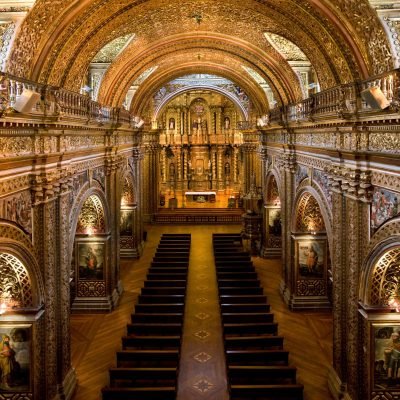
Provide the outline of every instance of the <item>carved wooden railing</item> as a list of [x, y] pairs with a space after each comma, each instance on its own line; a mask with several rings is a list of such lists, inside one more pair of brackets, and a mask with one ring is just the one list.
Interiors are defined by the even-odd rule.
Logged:
[[110, 124], [115, 126], [122, 125], [135, 128], [135, 119], [128, 111], [123, 108], [105, 106], [97, 102], [92, 100], [87, 96], [61, 88], [37, 83], [0, 72], [0, 116], [17, 116], [16, 111], [14, 107], [22, 96], [29, 98], [29, 91], [39, 94], [38, 99], [28, 111], [24, 111], [24, 113], [32, 116], [54, 117], [64, 120], [77, 120], [85, 123]]

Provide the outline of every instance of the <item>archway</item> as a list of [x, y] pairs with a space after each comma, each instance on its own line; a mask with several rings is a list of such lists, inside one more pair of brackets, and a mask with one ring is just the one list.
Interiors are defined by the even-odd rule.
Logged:
[[271, 174], [266, 178], [265, 200], [264, 205], [265, 217], [264, 219], [265, 223], [264, 232], [265, 230], [264, 251], [264, 256], [267, 258], [279, 258], [282, 254], [282, 229], [281, 206], [281, 199], [275, 175]]
[[110, 279], [111, 273], [110, 268], [110, 233], [105, 202], [102, 195], [95, 190], [88, 193], [86, 198], [82, 202], [77, 219], [74, 241], [72, 261], [71, 286], [71, 306], [73, 311], [108, 311], [111, 309], [110, 294]]
[[330, 265], [329, 244], [326, 225], [318, 196], [313, 188], [305, 188], [297, 194], [292, 222], [292, 232], [290, 245], [292, 250], [290, 280], [290, 285], [291, 295], [290, 306], [295, 309], [314, 308], [324, 309], [332, 307], [329, 298], [329, 275]]
[[123, 182], [123, 185], [120, 208], [120, 257], [137, 257], [138, 255], [137, 218], [137, 202], [132, 174], [127, 174]]

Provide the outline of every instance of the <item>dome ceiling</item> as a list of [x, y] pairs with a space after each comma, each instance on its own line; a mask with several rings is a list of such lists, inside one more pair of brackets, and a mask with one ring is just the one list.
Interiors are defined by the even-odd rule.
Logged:
[[[111, 105], [121, 105], [130, 86], [144, 72], [155, 66], [159, 66], [139, 88], [132, 103], [132, 109], [137, 110], [164, 84], [179, 76], [192, 73], [208, 73], [226, 77], [240, 86], [248, 93], [257, 108], [268, 109], [265, 93], [256, 82], [242, 67], [250, 68], [265, 78], [279, 104], [301, 100], [302, 93], [298, 77], [289, 64], [287, 53], [308, 59], [314, 69], [322, 89], [374, 75], [393, 68], [390, 48], [383, 29], [375, 12], [366, 0], [349, 1], [345, 0], [231, 0], [224, 1], [206, 0], [137, 0], [38, 0], [22, 24], [6, 69], [12, 74], [77, 91], [84, 81], [90, 64], [109, 43], [109, 53], [114, 56], [100, 87], [99, 100]], [[116, 39], [119, 47], [112, 45]]]

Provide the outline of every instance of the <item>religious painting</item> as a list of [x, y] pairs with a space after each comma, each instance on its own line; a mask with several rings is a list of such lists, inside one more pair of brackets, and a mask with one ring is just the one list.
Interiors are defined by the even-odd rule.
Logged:
[[78, 259], [79, 279], [82, 280], [103, 280], [104, 278], [105, 245], [105, 243], [97, 242], [89, 242], [85, 243], [78, 243], [78, 254], [77, 261]]
[[31, 391], [31, 384], [32, 368], [31, 363], [32, 357], [31, 353], [32, 349], [31, 343], [31, 325], [14, 324], [12, 325], [0, 325], [0, 372], [1, 376], [0, 383], [0, 394], [10, 393], [10, 397], [14, 392], [27, 392]]
[[297, 250], [296, 254], [297, 268], [298, 273], [301, 278], [323, 278], [324, 276], [326, 260], [326, 244], [325, 240], [302, 239], [296, 241]]
[[373, 390], [400, 390], [400, 324], [372, 324], [371, 345], [371, 368], [372, 366], [371, 376], [373, 376]]
[[388, 191], [381, 188], [375, 188], [371, 205], [371, 215], [370, 219], [371, 223], [371, 231], [373, 232], [377, 230], [383, 223], [392, 218], [399, 215], [399, 194]]
[[133, 211], [131, 210], [121, 210], [120, 215], [120, 235], [123, 236], [131, 236], [133, 231]]
[[268, 231], [271, 234], [276, 236], [280, 236], [282, 232], [281, 219], [281, 209], [279, 208], [267, 208], [266, 211], [267, 211]]

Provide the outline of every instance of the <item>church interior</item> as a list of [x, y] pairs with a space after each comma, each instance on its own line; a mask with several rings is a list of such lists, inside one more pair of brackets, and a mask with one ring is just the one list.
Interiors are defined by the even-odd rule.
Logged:
[[0, 400], [340, 400], [398, 400], [400, 391], [400, 0], [0, 0]]

